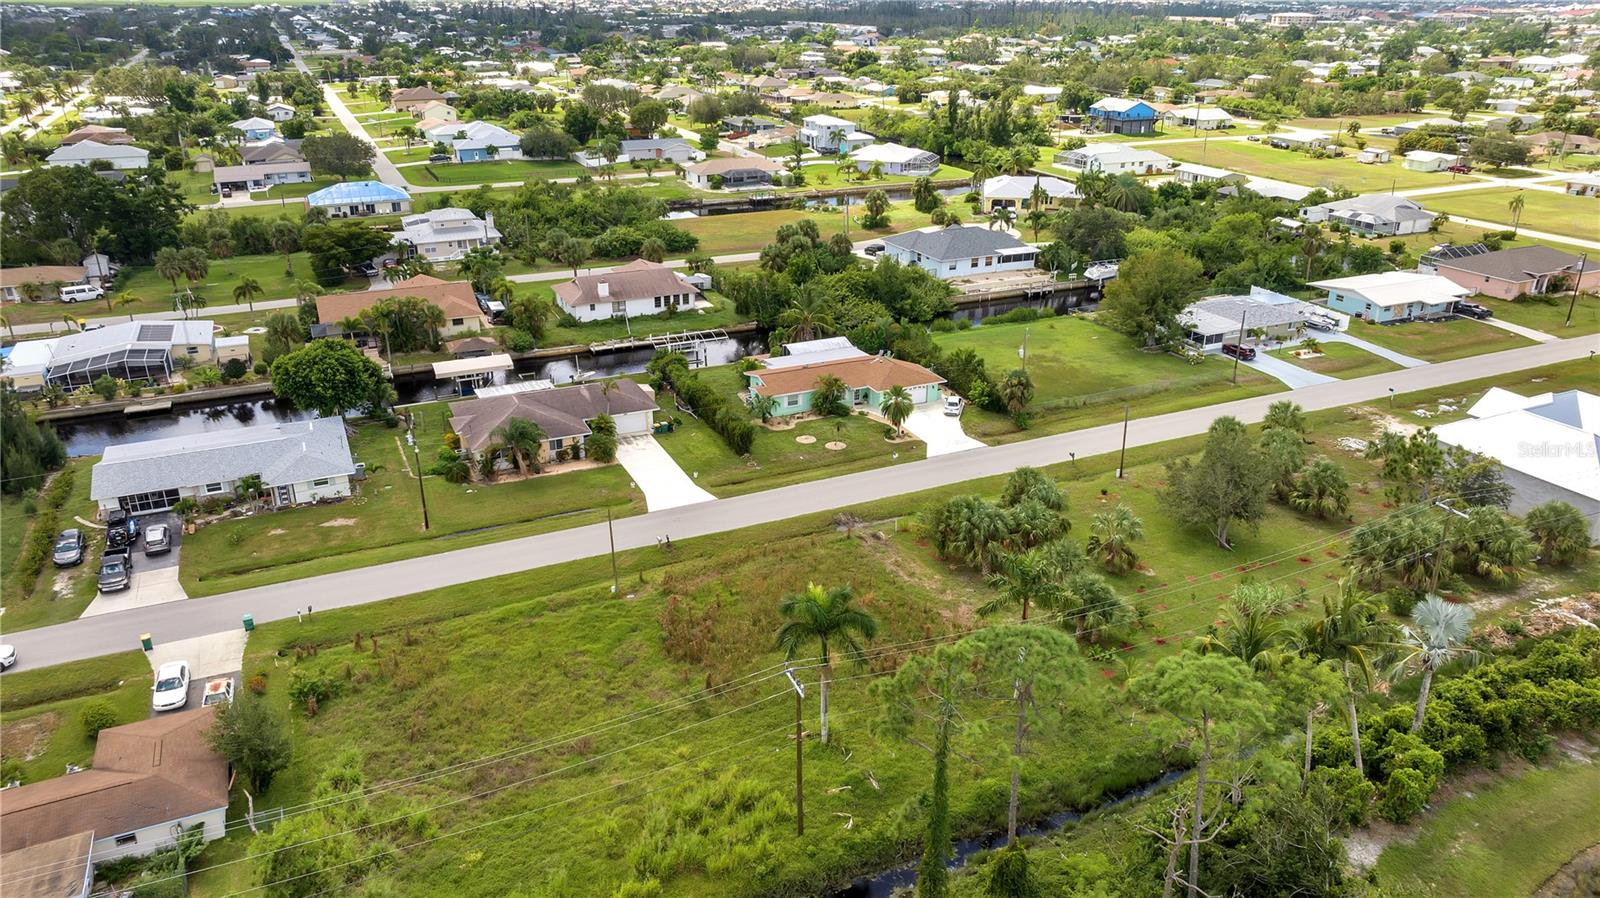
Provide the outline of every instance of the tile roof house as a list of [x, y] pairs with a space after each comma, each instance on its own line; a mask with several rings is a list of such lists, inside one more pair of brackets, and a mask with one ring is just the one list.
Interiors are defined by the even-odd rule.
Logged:
[[1600, 289], [1600, 262], [1586, 263], [1578, 256], [1542, 245], [1530, 245], [1491, 252], [1434, 260], [1434, 267], [1438, 274], [1472, 291], [1506, 300], [1513, 300], [1522, 295], [1535, 295], [1576, 286], [1581, 290]]
[[250, 475], [259, 476], [267, 489], [263, 500], [273, 506], [288, 506], [351, 495], [350, 481], [355, 469], [343, 421], [337, 417], [278, 423], [109, 446], [92, 469], [90, 494], [104, 513], [119, 507], [137, 513], [167, 510], [183, 498], [233, 497], [238, 481]]
[[998, 272], [1027, 270], [1034, 267], [1037, 251], [1034, 247], [1005, 232], [971, 225], [958, 225], [948, 227], [911, 231], [884, 238], [885, 254], [904, 265], [921, 267], [936, 277], [946, 279]]
[[489, 322], [478, 304], [471, 284], [466, 282], [450, 282], [428, 275], [419, 275], [408, 279], [395, 282], [388, 288], [320, 296], [316, 301], [319, 326], [313, 329], [313, 336], [329, 336], [344, 333], [339, 327], [340, 321], [357, 316], [363, 311], [386, 299], [406, 297], [417, 297], [441, 309], [446, 319], [440, 334], [447, 337], [467, 332], [490, 330]]
[[804, 364], [754, 369], [747, 372], [751, 393], [777, 400], [776, 415], [792, 415], [810, 412], [818, 382], [824, 376], [836, 377], [846, 385], [845, 403], [876, 413], [886, 392], [895, 386], [906, 387], [916, 405], [940, 401], [943, 378], [922, 366], [892, 357], [867, 355], [835, 357], [838, 353], [826, 351], [817, 353], [823, 360]]
[[146, 168], [149, 163], [149, 151], [132, 145], [103, 145], [92, 139], [85, 139], [73, 144], [60, 146], [45, 159], [46, 167], [88, 166], [101, 161], [108, 162], [112, 170], [122, 171]]
[[133, 142], [132, 136], [123, 128], [111, 127], [90, 124], [82, 126], [70, 132], [61, 139], [60, 145], [67, 146], [87, 140], [92, 140], [102, 145], [116, 145], [129, 144]]
[[9, 860], [19, 851], [64, 839], [90, 834], [92, 862], [101, 863], [121, 857], [146, 854], [173, 843], [173, 826], [201, 827], [207, 841], [223, 837], [229, 797], [229, 763], [208, 746], [205, 735], [214, 715], [213, 708], [174, 713], [100, 731], [96, 740], [93, 766], [86, 770], [5, 790], [0, 805], [0, 850]]
[[769, 186], [773, 183], [774, 176], [785, 170], [784, 165], [776, 160], [761, 156], [713, 158], [684, 167], [685, 179], [691, 187], [700, 190], [713, 190], [712, 179], [717, 177], [723, 189], [736, 189]]
[[396, 89], [391, 95], [390, 104], [391, 110], [399, 112], [409, 112], [433, 102], [444, 101], [447, 97], [432, 88], [427, 86]]
[[460, 439], [461, 447], [476, 457], [496, 453], [498, 440], [496, 433], [506, 422], [515, 419], [529, 419], [540, 426], [546, 436], [540, 457], [548, 457], [565, 448], [571, 450], [580, 446], [592, 432], [590, 424], [601, 415], [609, 414], [616, 424], [618, 438], [651, 433], [657, 404], [653, 394], [635, 381], [622, 378], [609, 382], [616, 385], [608, 395], [597, 382], [558, 388], [539, 389], [451, 403], [450, 426]]
[[553, 291], [562, 308], [581, 321], [596, 321], [619, 317], [638, 317], [694, 308], [702, 298], [701, 290], [665, 265], [640, 259], [602, 274], [583, 275], [555, 286]]

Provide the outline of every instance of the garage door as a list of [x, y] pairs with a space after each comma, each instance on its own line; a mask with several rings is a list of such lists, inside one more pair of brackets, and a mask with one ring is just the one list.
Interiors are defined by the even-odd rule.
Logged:
[[649, 433], [652, 412], [646, 411], [615, 414], [614, 418], [619, 436], [625, 436]]

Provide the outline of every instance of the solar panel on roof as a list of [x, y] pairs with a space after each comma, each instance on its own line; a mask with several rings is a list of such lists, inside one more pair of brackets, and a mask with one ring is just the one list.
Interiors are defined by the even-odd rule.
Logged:
[[1484, 254], [1490, 251], [1484, 243], [1461, 244], [1446, 244], [1429, 251], [1426, 255], [1430, 258], [1437, 260], [1444, 260], [1464, 258]]
[[170, 324], [144, 324], [139, 327], [136, 338], [137, 342], [170, 342], [176, 327]]

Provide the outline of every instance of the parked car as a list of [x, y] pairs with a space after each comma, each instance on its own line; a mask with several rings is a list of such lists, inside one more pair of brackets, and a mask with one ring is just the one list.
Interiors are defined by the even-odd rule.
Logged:
[[869, 256], [875, 256], [885, 251], [886, 247], [881, 243], [871, 243], [862, 248], [863, 253]]
[[139, 535], [139, 527], [137, 519], [129, 514], [124, 510], [119, 508], [107, 513], [107, 547], [114, 549], [133, 544]]
[[380, 273], [378, 268], [370, 262], [366, 262], [359, 265], [356, 270], [363, 276], [370, 278], [378, 277]]
[[959, 395], [950, 395], [945, 398], [943, 405], [943, 411], [946, 416], [958, 416], [962, 413], [964, 406], [964, 400]]
[[1471, 302], [1461, 301], [1456, 303], [1455, 309], [1458, 314], [1480, 320], [1488, 319], [1493, 317], [1493, 311], [1483, 305]]
[[0, 645], [0, 671], [6, 670], [15, 665], [17, 659], [17, 655], [14, 647], [10, 645]]
[[224, 187], [221, 190], [220, 194], [222, 198], [230, 198], [233, 196], [233, 192], [231, 188]]
[[102, 557], [98, 577], [98, 587], [101, 592], [106, 593], [125, 590], [131, 587], [132, 560], [128, 548], [125, 546], [120, 548], [108, 548]]
[[211, 679], [205, 685], [202, 696], [202, 707], [232, 702], [234, 695], [234, 679], [230, 676]]
[[1256, 356], [1256, 350], [1252, 347], [1245, 346], [1234, 343], [1224, 343], [1221, 348], [1223, 354], [1242, 360], [1253, 360]]
[[1337, 330], [1338, 324], [1336, 320], [1330, 317], [1321, 315], [1309, 315], [1305, 320], [1306, 326], [1316, 330], [1325, 331], [1333, 331]]
[[1254, 142], [1260, 142], [1260, 137], [1256, 135], [1247, 135], [1247, 141]]
[[166, 711], [181, 708], [186, 704], [190, 675], [189, 666], [185, 660], [165, 663], [156, 671], [153, 689], [152, 708], [156, 711]]
[[440, 163], [450, 161], [451, 157], [450, 155], [441, 153], [435, 153], [428, 156], [427, 161], [431, 163]]
[[145, 532], [143, 552], [147, 556], [167, 554], [172, 549], [171, 532], [169, 526], [164, 524], [151, 525]]
[[1447, 167], [1447, 171], [1457, 174], [1464, 174], [1471, 173], [1473, 170], [1471, 166], [1466, 164], [1458, 164]]
[[505, 304], [492, 298], [486, 293], [475, 293], [477, 303], [483, 313], [493, 321], [497, 321], [505, 314], [506, 310]]
[[67, 567], [79, 564], [83, 560], [86, 541], [83, 532], [75, 527], [62, 532], [56, 541], [53, 553], [53, 562], [58, 567]]

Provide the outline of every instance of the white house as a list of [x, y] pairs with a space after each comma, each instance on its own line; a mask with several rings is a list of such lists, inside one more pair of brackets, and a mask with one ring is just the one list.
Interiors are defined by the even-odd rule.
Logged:
[[801, 139], [813, 150], [825, 154], [842, 153], [846, 154], [872, 143], [874, 139], [872, 135], [859, 131], [856, 124], [846, 119], [824, 114], [804, 117], [800, 133]]
[[1046, 102], [1054, 102], [1059, 99], [1063, 91], [1062, 87], [1053, 85], [1024, 84], [1023, 89], [1023, 96], [1034, 97]]
[[602, 274], [584, 275], [554, 286], [554, 293], [562, 309], [583, 322], [661, 314], [668, 311], [687, 311], [702, 307], [703, 299], [700, 289], [665, 265], [641, 259]]
[[1453, 313], [1456, 303], [1474, 292], [1442, 276], [1414, 271], [1390, 271], [1374, 274], [1339, 278], [1313, 282], [1308, 285], [1326, 291], [1325, 303], [1331, 309], [1374, 323], [1390, 323], [1447, 316]]
[[1425, 172], [1439, 172], [1460, 164], [1461, 159], [1460, 155], [1422, 150], [1411, 150], [1404, 155], [1403, 167], [1409, 170]]
[[1173, 168], [1173, 160], [1159, 153], [1120, 143], [1093, 143], [1077, 149], [1059, 152], [1055, 158], [1056, 164], [1081, 171], [1099, 171], [1109, 175], [1128, 173], [1138, 175], [1149, 175], [1165, 173]]
[[1041, 194], [1039, 207], [1046, 210], [1054, 210], [1078, 198], [1077, 188], [1071, 181], [1047, 176], [1001, 175], [984, 181], [981, 192], [984, 212], [991, 212], [997, 208], [1009, 208], [1021, 211], [1033, 209], [1035, 194]]
[[1038, 250], [1006, 232], [968, 225], [943, 228], [916, 230], [884, 238], [885, 254], [902, 264], [920, 267], [937, 277], [947, 279], [999, 272], [1028, 270], [1034, 267]]
[[1491, 389], [1468, 410], [1468, 418], [1434, 428], [1440, 443], [1500, 461], [1503, 479], [1512, 490], [1509, 511], [1520, 516], [1548, 501], [1559, 500], [1571, 504], [1586, 516], [1590, 543], [1600, 542], [1600, 458], [1595, 447], [1600, 444], [1600, 396], [1580, 390], [1524, 396], [1496, 387]]
[[[648, 160], [654, 160], [661, 163], [683, 165], [705, 159], [705, 154], [682, 138], [626, 140], [619, 142], [620, 153], [614, 161], [619, 164], [626, 164]], [[592, 149], [574, 154], [574, 160], [587, 167], [597, 168], [608, 163], [605, 157]]]
[[848, 154], [860, 171], [867, 172], [879, 164], [884, 173], [915, 176], [930, 176], [940, 169], [939, 156], [927, 151], [894, 143], [864, 145]]
[[259, 164], [248, 164], [232, 166], [220, 166], [213, 168], [213, 191], [219, 193], [224, 190], [252, 192], [265, 190], [279, 184], [312, 182], [313, 178], [309, 163], [302, 160]]
[[129, 145], [104, 145], [91, 140], [84, 140], [77, 143], [59, 147], [48, 156], [45, 163], [47, 167], [90, 166], [98, 162], [107, 162], [113, 170], [131, 170], [145, 168], [149, 163], [149, 150]]
[[267, 118], [279, 123], [291, 120], [296, 115], [296, 108], [291, 104], [281, 101], [275, 101], [266, 105], [265, 112]]
[[424, 132], [430, 141], [448, 143], [457, 162], [462, 163], [522, 158], [522, 154], [519, 136], [499, 126], [484, 121], [474, 121], [465, 123], [455, 122], [441, 124]]
[[395, 236], [394, 242], [408, 253], [435, 262], [459, 260], [470, 249], [498, 244], [502, 234], [495, 228], [493, 212], [489, 212], [481, 220], [468, 209], [449, 207], [403, 217], [401, 230]]
[[1427, 232], [1436, 215], [1423, 209], [1415, 200], [1395, 195], [1371, 194], [1305, 207], [1299, 210], [1300, 217], [1305, 221], [1314, 223], [1335, 222], [1358, 234], [1369, 237], [1406, 235]]
[[770, 187], [776, 176], [785, 170], [784, 165], [776, 160], [761, 156], [713, 158], [684, 167], [685, 181], [693, 188], [699, 190], [714, 190], [718, 185], [728, 190]]
[[1375, 147], [1368, 147], [1359, 151], [1355, 158], [1358, 163], [1367, 164], [1385, 164], [1391, 161], [1391, 152], [1387, 149]]
[[1203, 165], [1198, 163], [1185, 162], [1177, 165], [1173, 171], [1173, 177], [1176, 182], [1183, 184], [1222, 183], [1242, 183], [1247, 179], [1244, 175], [1225, 169]]
[[1170, 127], [1204, 130], [1215, 130], [1231, 128], [1235, 122], [1233, 116], [1221, 108], [1207, 105], [1187, 107], [1170, 110], [1162, 115], [1162, 122]]
[[260, 117], [252, 117], [231, 123], [230, 128], [235, 131], [240, 133], [245, 141], [256, 141], [269, 139], [276, 134], [276, 124], [274, 120]]

